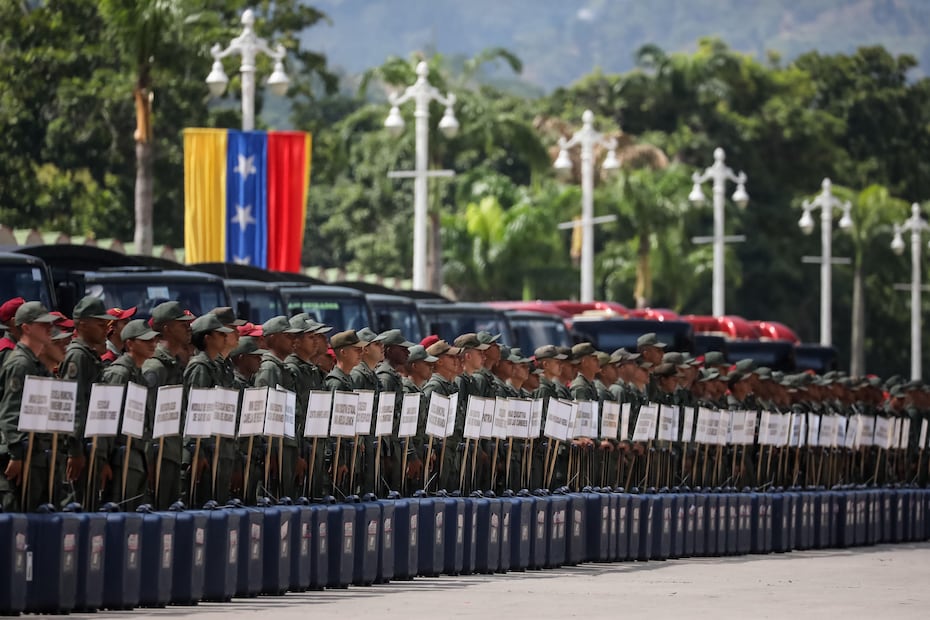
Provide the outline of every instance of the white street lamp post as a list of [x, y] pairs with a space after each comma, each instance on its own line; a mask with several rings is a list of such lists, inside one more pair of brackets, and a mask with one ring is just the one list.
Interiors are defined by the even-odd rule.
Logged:
[[911, 286], [911, 378], [915, 380], [921, 379], [922, 372], [921, 319], [921, 293], [922, 289], [921, 280], [921, 233], [929, 228], [927, 222], [921, 218], [920, 207], [915, 202], [912, 206], [912, 216], [906, 220], [903, 225], [895, 224], [895, 232], [891, 247], [899, 255], [903, 253], [905, 246], [901, 232], [909, 230], [911, 234], [912, 281]]
[[817, 208], [821, 208], [821, 233], [822, 245], [821, 268], [821, 309], [820, 324], [821, 336], [820, 343], [825, 346], [832, 346], [832, 225], [834, 209], [842, 210], [843, 214], [839, 223], [839, 227], [844, 230], [850, 229], [853, 223], [850, 213], [851, 207], [850, 202], [841, 203], [832, 193], [832, 184], [829, 178], [825, 178], [822, 183], [822, 192], [812, 201], [803, 201], [803, 214], [799, 222], [799, 226], [804, 234], [810, 234], [814, 227], [814, 221], [810, 212]]
[[240, 66], [242, 95], [242, 130], [247, 131], [254, 130], [254, 115], [256, 56], [261, 52], [273, 59], [275, 63], [273, 71], [267, 82], [268, 86], [274, 94], [282, 96], [286, 93], [290, 80], [284, 71], [283, 60], [286, 54], [285, 49], [279, 44], [273, 51], [266, 41], [255, 34], [254, 30], [255, 16], [250, 8], [243, 12], [241, 20], [244, 28], [242, 33], [231, 41], [228, 47], [223, 50], [219, 44], [214, 44], [210, 51], [214, 59], [212, 69], [206, 80], [212, 95], [218, 97], [224, 93], [229, 80], [224, 71], [221, 59], [236, 53], [242, 57]]
[[581, 147], [581, 164], [582, 214], [581, 220], [582, 236], [580, 300], [586, 303], [594, 300], [594, 236], [593, 227], [596, 222], [593, 213], [594, 155], [594, 147], [601, 146], [609, 150], [602, 165], [604, 170], [609, 171], [619, 168], [619, 163], [616, 157], [616, 140], [605, 136], [593, 128], [594, 113], [588, 109], [582, 115], [583, 127], [569, 139], [560, 138], [558, 143], [560, 151], [554, 165], [555, 169], [562, 172], [571, 170], [572, 164], [567, 151], [576, 146]]
[[701, 173], [693, 173], [692, 178], [694, 184], [688, 200], [699, 205], [706, 199], [700, 185], [709, 180], [713, 181], [714, 234], [710, 240], [713, 244], [712, 312], [714, 316], [723, 316], [725, 312], [725, 275], [724, 244], [729, 241], [741, 241], [745, 238], [741, 236], [725, 237], [724, 216], [726, 181], [735, 182], [737, 186], [732, 198], [739, 208], [745, 208], [749, 200], [745, 187], [747, 176], [742, 171], [737, 174], [730, 168], [725, 165], [725, 151], [718, 147], [714, 151], [715, 162]]
[[444, 170], [428, 171], [429, 103], [434, 100], [447, 107], [439, 124], [439, 128], [448, 138], [455, 137], [460, 125], [454, 115], [453, 107], [456, 100], [455, 95], [451, 93], [444, 97], [428, 81], [429, 68], [426, 62], [422, 61], [416, 66], [417, 80], [399, 96], [391, 94], [389, 100], [392, 106], [384, 125], [393, 135], [400, 135], [404, 129], [404, 122], [398, 107], [413, 98], [415, 105], [415, 169], [412, 173], [403, 171], [390, 173], [390, 177], [414, 177], [414, 189], [413, 289], [418, 290], [427, 290], [431, 288], [427, 280], [427, 219], [428, 215], [427, 192], [427, 181], [430, 176], [453, 176], [455, 172]]

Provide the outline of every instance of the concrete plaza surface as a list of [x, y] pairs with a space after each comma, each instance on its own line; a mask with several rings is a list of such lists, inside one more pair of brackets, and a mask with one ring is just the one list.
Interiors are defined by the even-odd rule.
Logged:
[[127, 614], [99, 613], [94, 617], [174, 618], [272, 618], [279, 620], [329, 617], [362, 618], [369, 620], [463, 618], [613, 618], [636, 617], [690, 619], [812, 618], [836, 620], [855, 618], [928, 618], [930, 598], [930, 543], [876, 546], [846, 550], [809, 551], [778, 555], [686, 559], [644, 563], [590, 564], [545, 571], [453, 577], [426, 578], [374, 586], [235, 600], [231, 603], [135, 611]]

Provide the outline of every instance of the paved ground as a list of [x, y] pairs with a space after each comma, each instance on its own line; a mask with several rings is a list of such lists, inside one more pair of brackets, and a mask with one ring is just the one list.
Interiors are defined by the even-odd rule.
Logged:
[[[821, 620], [927, 618], [930, 596], [930, 543], [841, 550], [799, 552], [783, 555], [691, 559], [644, 563], [592, 564], [554, 570], [487, 576], [442, 577], [338, 591], [327, 591], [235, 601], [229, 604], [202, 604], [196, 607], [173, 607], [162, 610], [138, 610], [127, 615], [134, 618], [195, 618], [202, 620], [237, 617], [305, 620], [309, 617], [387, 619], [494, 618], [627, 618], [636, 613], [639, 617], [689, 619], [817, 618]], [[102, 611], [96, 618], [113, 617], [118, 615]]]

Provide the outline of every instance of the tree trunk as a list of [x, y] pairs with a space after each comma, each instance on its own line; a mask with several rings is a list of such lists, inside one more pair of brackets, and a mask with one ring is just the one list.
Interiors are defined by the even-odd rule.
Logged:
[[652, 281], [650, 260], [651, 248], [651, 236], [649, 231], [641, 231], [638, 237], [636, 273], [636, 282], [634, 294], [637, 309], [646, 308], [650, 301], [652, 290]]
[[865, 374], [864, 342], [865, 326], [865, 302], [863, 292], [863, 277], [861, 263], [857, 260], [854, 271], [851, 329], [850, 375], [858, 377]]
[[151, 255], [153, 245], [153, 187], [154, 183], [153, 152], [151, 125], [151, 102], [146, 89], [137, 88], [134, 93], [134, 97], [136, 105], [137, 125], [134, 135], [135, 140], [136, 174], [134, 198], [135, 218], [134, 244], [136, 253], [143, 255]]

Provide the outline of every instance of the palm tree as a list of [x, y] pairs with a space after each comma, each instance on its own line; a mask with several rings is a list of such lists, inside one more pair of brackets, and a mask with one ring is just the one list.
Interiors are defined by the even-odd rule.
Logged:
[[854, 269], [851, 332], [850, 374], [854, 376], [862, 376], [866, 372], [865, 365], [866, 302], [864, 291], [864, 260], [869, 244], [876, 236], [887, 233], [889, 240], [893, 222], [904, 220], [909, 212], [909, 206], [906, 201], [893, 197], [885, 186], [871, 185], [860, 192], [841, 187], [834, 186], [834, 194], [842, 200], [848, 200], [852, 203], [851, 215], [853, 222], [851, 237], [853, 245], [853, 265]]
[[117, 35], [117, 44], [131, 63], [130, 70], [133, 76], [133, 97], [135, 105], [136, 127], [133, 135], [135, 143], [136, 173], [134, 201], [135, 221], [134, 245], [137, 254], [151, 254], [153, 242], [153, 213], [154, 167], [152, 110], [154, 80], [153, 75], [156, 59], [166, 42], [177, 33], [177, 26], [180, 22], [182, 3], [178, 0], [104, 0], [100, 6], [101, 13], [112, 24]]

